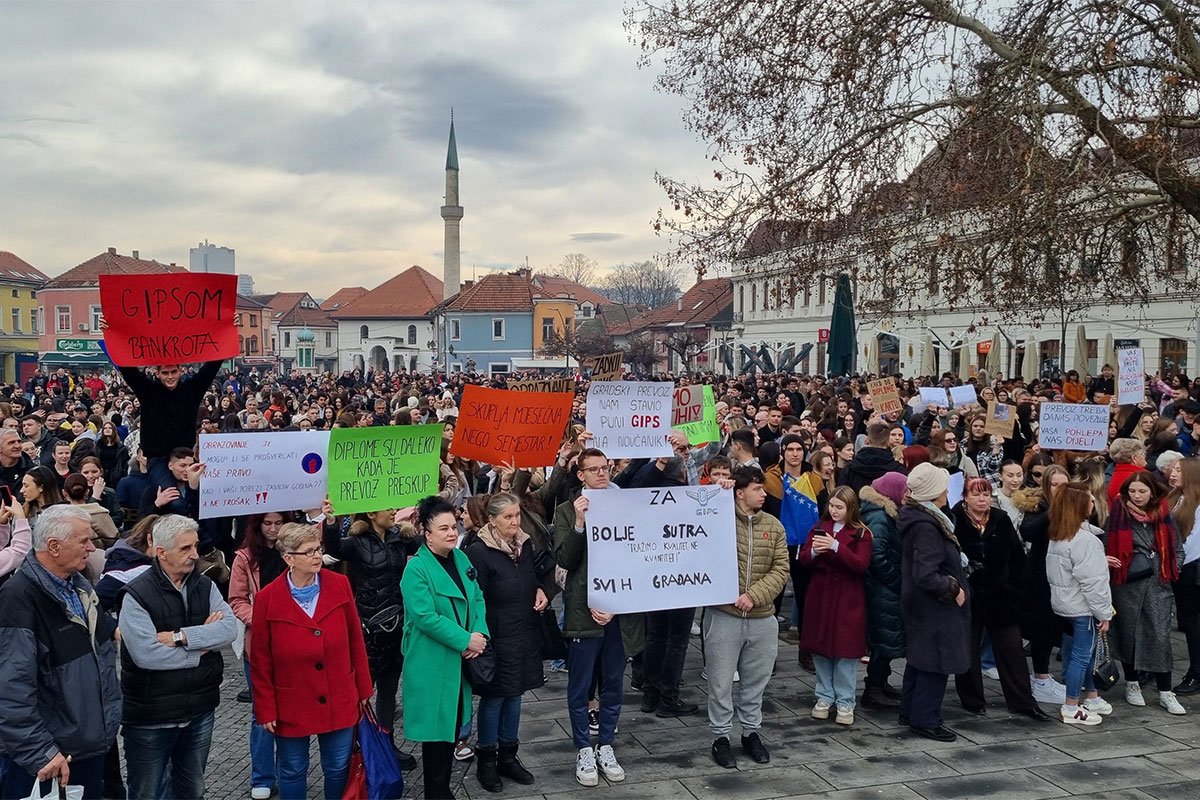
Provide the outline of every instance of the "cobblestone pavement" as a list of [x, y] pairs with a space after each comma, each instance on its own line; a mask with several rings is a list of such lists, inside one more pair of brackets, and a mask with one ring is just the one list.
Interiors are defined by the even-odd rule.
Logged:
[[[986, 681], [990, 701], [986, 719], [961, 711], [951, 682], [945, 701], [945, 722], [959, 734], [959, 741], [947, 745], [915, 737], [897, 725], [894, 714], [858, 709], [852, 728], [814, 720], [807, 715], [814, 701], [813, 677], [798, 669], [795, 643], [782, 639], [777, 673], [766, 692], [762, 738], [772, 753], [769, 765], [757, 766], [738, 751], [736, 724], [732, 739], [739, 769], [723, 770], [712, 762], [698, 639], [693, 637], [685, 672], [683, 697], [701, 703], [701, 714], [683, 719], [661, 719], [639, 712], [640, 694], [628, 688], [615, 749], [628, 775], [626, 782], [583, 789], [574, 780], [574, 756], [565, 707], [566, 674], [551, 673], [546, 686], [524, 697], [521, 758], [538, 779], [533, 788], [508, 785], [502, 795], [490, 795], [481, 789], [468, 765], [458, 765], [455, 784], [459, 798], [520, 797], [681, 800], [799, 798], [833, 800], [949, 800], [990, 797], [1002, 800], [1031, 800], [1071, 796], [1109, 800], [1200, 797], [1200, 697], [1181, 698], [1190, 715], [1175, 718], [1157, 705], [1155, 691], [1148, 687], [1144, 709], [1127, 705], [1120, 690], [1108, 695], [1116, 710], [1101, 726], [1086, 729], [1054, 722], [1038, 723], [1006, 713], [997, 681]], [[227, 669], [208, 769], [208, 798], [248, 798], [248, 705], [234, 702], [243, 684], [241, 669]], [[407, 775], [406, 797], [422, 797], [420, 767]], [[320, 797], [320, 776], [314, 747], [309, 797]], [[1187, 653], [1181, 635], [1173, 642], [1177, 661]], [[419, 755], [419, 745], [405, 743], [404, 748]]]

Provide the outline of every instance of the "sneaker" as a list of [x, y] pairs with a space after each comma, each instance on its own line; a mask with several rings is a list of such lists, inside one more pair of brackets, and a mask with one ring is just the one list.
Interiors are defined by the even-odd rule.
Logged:
[[837, 724], [848, 725], [852, 725], [854, 722], [854, 710], [849, 708], [844, 708], [839, 706], [837, 709], [835, 721]]
[[252, 787], [250, 795], [253, 800], [268, 800], [272, 795], [272, 787]]
[[453, 756], [456, 761], [463, 762], [470, 760], [475, 757], [475, 750], [468, 744], [466, 740], [459, 740], [454, 746]]
[[1031, 677], [1031, 688], [1034, 699], [1039, 702], [1065, 705], [1066, 687], [1052, 678], [1040, 679]]
[[1113, 706], [1101, 697], [1087, 698], [1080, 703], [1091, 713], [1104, 716], [1113, 713]]
[[1140, 684], [1136, 681], [1127, 681], [1125, 689], [1125, 700], [1130, 705], [1141, 707], [1146, 705]]
[[679, 700], [677, 700], [672, 703], [660, 703], [655, 711], [657, 717], [663, 718], [667, 718], [689, 716], [697, 713], [699, 709], [698, 704]]
[[728, 737], [719, 737], [713, 743], [711, 752], [714, 762], [719, 766], [726, 769], [732, 769], [737, 767], [736, 760], [732, 752]]
[[587, 787], [594, 787], [598, 785], [598, 775], [595, 754], [593, 748], [585, 747], [578, 751], [575, 776], [578, 783]]
[[690, 636], [701, 636], [701, 630], [700, 626], [698, 622], [693, 622], [690, 631]]
[[1093, 726], [1101, 724], [1103, 718], [1098, 714], [1090, 714], [1084, 705], [1070, 705], [1062, 704], [1060, 707], [1060, 718], [1063, 723], [1073, 725]]
[[599, 731], [599, 720], [598, 709], [588, 709], [588, 723], [589, 731], [592, 736], [598, 735]]
[[733, 682], [738, 683], [736, 682], [740, 682], [740, 674], [736, 669], [733, 676]]
[[999, 677], [998, 669], [995, 667], [990, 667], [992, 668], [982, 669], [982, 675], [987, 678], [998, 681]]
[[601, 745], [598, 749], [596, 759], [599, 769], [607, 780], [613, 782], [621, 782], [625, 780], [625, 772], [616, 759], [615, 754], [611, 745]]
[[741, 745], [744, 752], [755, 762], [759, 764], [765, 764], [770, 762], [770, 758], [769, 753], [763, 744], [759, 735], [756, 731], [741, 737]]
[[1160, 691], [1158, 699], [1159, 705], [1173, 715], [1186, 715], [1186, 710], [1179, 702], [1174, 692], [1168, 691]]
[[550, 663], [549, 670], [550, 673], [566, 673], [568, 672], [565, 661], [554, 661]]
[[812, 708], [811, 715], [814, 719], [823, 720], [828, 719], [830, 714], [831, 704], [819, 699]]

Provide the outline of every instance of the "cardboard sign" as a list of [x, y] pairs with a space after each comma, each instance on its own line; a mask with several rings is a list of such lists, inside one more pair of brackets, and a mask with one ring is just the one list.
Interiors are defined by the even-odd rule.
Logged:
[[979, 400], [976, 388], [968, 383], [960, 386], [954, 386], [950, 387], [949, 391], [951, 402], [954, 407], [979, 404]]
[[1143, 351], [1139, 348], [1119, 349], [1116, 354], [1118, 365], [1116, 381], [1116, 392], [1119, 405], [1132, 404], [1141, 404], [1145, 399], [1145, 372]]
[[716, 403], [712, 385], [703, 385], [703, 404], [701, 420], [678, 425], [673, 427], [687, 436], [690, 445], [696, 445], [719, 441], [721, 437], [720, 430], [716, 417]]
[[319, 509], [327, 493], [327, 455], [330, 433], [323, 431], [293, 431], [266, 433], [200, 434], [197, 459], [207, 465], [200, 483], [200, 504], [199, 517], [203, 519], [280, 511]]
[[678, 386], [673, 392], [671, 425], [674, 427], [701, 420], [703, 416], [704, 398], [704, 385]]
[[619, 380], [623, 374], [623, 352], [616, 352], [596, 357], [593, 361], [591, 371], [591, 379], [595, 381], [610, 381]]
[[903, 410], [903, 404], [898, 393], [894, 378], [884, 378], [868, 382], [868, 390], [872, 399], [875, 409], [884, 414], [897, 414]]
[[657, 489], [585, 490], [589, 505], [585, 518], [588, 555], [588, 606], [610, 613], [632, 613], [733, 603], [738, 595], [738, 564], [732, 491], [713, 486], [682, 486]]
[[985, 433], [1005, 439], [1011, 439], [1016, 421], [1016, 407], [994, 401], [987, 403], [987, 415], [985, 419]]
[[943, 407], [949, 407], [946, 390], [942, 387], [919, 387], [921, 402], [927, 406], [932, 405]]
[[570, 377], [550, 377], [545, 378], [510, 381], [506, 384], [509, 391], [519, 391], [553, 393], [575, 392], [575, 380]]
[[176, 273], [161, 275], [101, 275], [99, 280], [102, 311], [106, 325], [105, 341], [110, 360], [121, 366], [142, 366], [222, 360], [240, 355], [235, 325], [237, 276], [233, 275]]
[[670, 428], [674, 387], [668, 382], [613, 381], [592, 383], [587, 395], [586, 417], [588, 428], [593, 434], [592, 446], [600, 449], [610, 458], [644, 458], [669, 457], [673, 455], [673, 448], [666, 435]]
[[1107, 447], [1110, 410], [1109, 406], [1099, 405], [1059, 403], [1041, 403], [1039, 415], [1040, 426], [1038, 436], [1040, 448], [1046, 450], [1102, 451]]
[[341, 515], [414, 506], [420, 499], [437, 493], [443, 424], [334, 429], [330, 433], [328, 494], [335, 513]]
[[511, 461], [518, 467], [544, 467], [554, 463], [571, 415], [574, 393], [520, 392], [468, 385], [464, 389], [451, 450], [457, 456], [490, 464], [505, 464]]

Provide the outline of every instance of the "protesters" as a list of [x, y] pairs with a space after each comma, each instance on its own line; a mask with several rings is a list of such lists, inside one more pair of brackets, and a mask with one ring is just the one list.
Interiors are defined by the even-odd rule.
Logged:
[[868, 662], [864, 688], [860, 701], [863, 707], [874, 710], [894, 710], [899, 708], [900, 691], [890, 686], [891, 661], [905, 655], [905, 635], [901, 610], [902, 544], [897, 527], [897, 518], [907, 493], [907, 476], [900, 473], [887, 473], [860, 490], [859, 495], [862, 518], [872, 533], [872, 558], [866, 577]]

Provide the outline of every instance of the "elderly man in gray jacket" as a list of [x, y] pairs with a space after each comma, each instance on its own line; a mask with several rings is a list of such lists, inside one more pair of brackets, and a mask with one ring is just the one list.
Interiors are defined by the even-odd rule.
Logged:
[[115, 739], [120, 721], [122, 698], [116, 674], [114, 635], [115, 623], [102, 611], [92, 585], [80, 574], [94, 548], [89, 514], [77, 506], [59, 505], [44, 509], [33, 527], [33, 549], [0, 591], [0, 747], [0, 772], [3, 776], [2, 797], [27, 797], [36, 779], [82, 786], [84, 799], [101, 797], [106, 752]]

